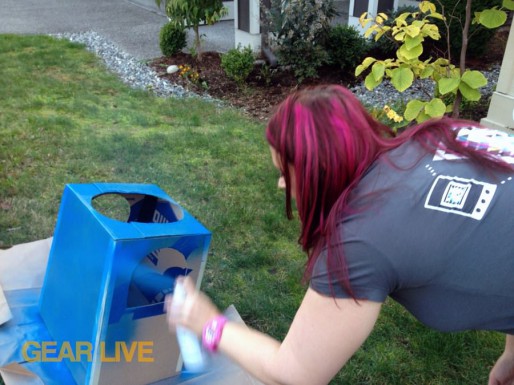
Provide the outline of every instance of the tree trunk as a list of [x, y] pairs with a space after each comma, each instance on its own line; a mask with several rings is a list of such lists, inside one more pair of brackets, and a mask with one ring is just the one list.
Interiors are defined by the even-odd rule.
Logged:
[[[468, 43], [469, 28], [471, 21], [471, 6], [472, 0], [466, 0], [465, 16], [465, 20], [464, 27], [462, 33], [462, 45], [460, 55], [459, 66], [461, 75], [463, 74], [466, 68], [466, 58]], [[460, 113], [460, 104], [462, 100], [462, 95], [458, 89], [457, 92], [453, 107], [452, 118], [458, 118]]]
[[201, 39], [199, 31], [199, 25], [194, 25], [193, 30], [194, 28], [195, 38], [194, 45], [197, 57], [197, 59], [200, 63], [202, 60], [201, 40]]

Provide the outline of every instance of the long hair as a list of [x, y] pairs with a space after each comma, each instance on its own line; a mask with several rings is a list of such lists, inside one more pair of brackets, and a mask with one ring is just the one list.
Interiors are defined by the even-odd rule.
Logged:
[[324, 85], [295, 92], [280, 104], [267, 125], [265, 137], [278, 154], [286, 186], [286, 216], [292, 220], [291, 177], [288, 165], [292, 165], [295, 173], [296, 204], [301, 224], [301, 231], [298, 241], [308, 256], [305, 270], [304, 279], [308, 280], [318, 257], [323, 249], [327, 247], [327, 267], [329, 275], [337, 280], [350, 295], [355, 298], [349, 280], [347, 267], [336, 227], [344, 214], [350, 209], [348, 205], [349, 195], [371, 165], [379, 156], [411, 139], [415, 139], [429, 151], [443, 146], [446, 152], [461, 154], [473, 160], [480, 161], [492, 168], [511, 170], [510, 166], [495, 159], [490, 155], [466, 147], [456, 140], [455, 127], [477, 125], [476, 123], [445, 118], [427, 122], [411, 128], [396, 137], [390, 128], [374, 119], [351, 92], [342, 86]]

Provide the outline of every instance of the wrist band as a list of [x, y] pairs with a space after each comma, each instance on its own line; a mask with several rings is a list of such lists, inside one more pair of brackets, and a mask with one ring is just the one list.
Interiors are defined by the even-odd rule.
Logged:
[[206, 323], [203, 329], [202, 338], [202, 344], [208, 351], [213, 352], [217, 350], [223, 331], [223, 329], [228, 320], [227, 318], [221, 315], [218, 315]]

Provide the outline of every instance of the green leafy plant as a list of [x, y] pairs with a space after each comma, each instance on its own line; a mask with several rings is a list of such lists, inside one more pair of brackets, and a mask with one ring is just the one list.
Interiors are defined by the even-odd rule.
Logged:
[[[469, 101], [477, 101], [481, 98], [480, 88], [487, 84], [487, 78], [479, 71], [465, 69], [468, 30], [472, 18], [468, 11], [463, 33], [463, 42], [459, 67], [454, 66], [448, 58], [441, 58], [421, 60], [425, 39], [430, 38], [436, 40], [440, 39], [440, 33], [438, 27], [431, 20], [445, 20], [444, 14], [436, 12], [436, 5], [429, 1], [422, 1], [419, 5], [419, 12], [406, 12], [399, 15], [390, 27], [384, 23], [388, 16], [381, 12], [374, 18], [365, 13], [360, 18], [361, 26], [366, 27], [371, 21], [371, 26], [365, 31], [365, 36], [374, 35], [375, 42], [387, 34], [400, 43], [395, 59], [378, 60], [372, 57], [365, 58], [355, 71], [356, 77], [368, 70], [365, 80], [366, 87], [371, 91], [386, 79], [390, 79], [391, 83], [398, 91], [402, 92], [411, 87], [415, 79], [431, 79], [435, 84], [432, 98], [428, 100], [412, 100], [408, 102], [404, 113], [405, 123], [415, 120], [420, 122], [430, 118], [443, 116], [445, 113], [452, 112], [454, 117], [458, 117], [460, 104], [463, 98]], [[504, 10], [494, 7], [480, 12], [476, 12], [472, 23], [479, 23], [489, 28], [496, 28], [506, 21], [506, 14]], [[504, 0], [503, 6], [508, 9], [514, 9], [514, 0]], [[453, 105], [447, 105], [444, 100], [446, 95], [455, 95]], [[467, 9], [470, 10], [471, 0], [467, 0]]]
[[[396, 50], [400, 47], [400, 42], [396, 41], [390, 34], [386, 33], [383, 38], [379, 41], [375, 41], [372, 37], [368, 39], [369, 49], [371, 56], [383, 59], [384, 58], [394, 57], [396, 54]], [[407, 6], [401, 6], [393, 10], [386, 11], [388, 18], [384, 20], [384, 25], [391, 26], [393, 25], [395, 19], [400, 15], [407, 12], [411, 14], [417, 12], [419, 8], [416, 6]], [[406, 22], [412, 22], [411, 18], [407, 16]]]
[[[198, 61], [202, 60], [201, 38], [199, 30], [200, 23], [204, 23], [211, 25], [219, 21], [223, 16], [227, 14], [227, 10], [223, 5], [223, 0], [164, 0], [166, 14], [169, 18], [171, 23], [182, 26], [185, 28], [192, 28], [195, 34], [194, 47]], [[158, 7], [160, 7], [163, 0], [155, 0]]]
[[338, 66], [341, 70], [352, 69], [356, 67], [362, 60], [368, 49], [368, 42], [354, 26], [342, 25], [336, 25], [330, 29], [326, 45], [326, 50], [329, 54], [329, 63]]
[[183, 26], [168, 22], [161, 28], [160, 33], [160, 49], [164, 56], [171, 56], [179, 52], [186, 47], [187, 43], [187, 39], [186, 32]]
[[296, 79], [300, 83], [307, 78], [314, 78], [318, 76], [317, 72], [320, 67], [327, 62], [329, 58], [325, 45], [330, 29], [330, 22], [337, 13], [333, 0], [298, 0], [294, 1], [286, 0], [270, 0], [270, 7], [263, 7], [263, 21], [272, 37], [272, 45], [275, 45], [280, 64], [286, 66], [292, 66]]
[[180, 65], [178, 66], [179, 70], [178, 74], [185, 79], [186, 79], [196, 84], [200, 84], [201, 80], [199, 72], [197, 70], [186, 64], [187, 65]]
[[391, 106], [385, 105], [381, 108], [370, 106], [366, 106], [371, 115], [377, 120], [390, 127], [393, 131], [398, 132], [405, 127], [405, 121], [404, 117], [397, 112], [405, 110], [405, 104], [400, 100], [394, 102]]
[[243, 48], [239, 47], [230, 50], [221, 56], [221, 66], [228, 77], [234, 80], [240, 87], [243, 86], [250, 73], [251, 73], [254, 67], [254, 55], [251, 47], [249, 46]]
[[260, 69], [259, 74], [260, 78], [265, 80], [265, 85], [270, 86], [274, 75], [276, 71], [276, 68], [272, 68], [270, 65], [264, 64]]
[[[439, 28], [441, 35], [441, 40], [432, 47], [427, 47], [429, 52], [435, 54], [438, 52], [447, 52], [446, 57], [455, 63], [454, 57], [458, 60], [462, 49], [464, 24], [466, 20], [466, 9], [467, 1], [443, 0], [435, 0], [438, 7], [445, 16], [445, 20], [436, 20], [435, 23]], [[476, 58], [481, 56], [484, 52], [490, 40], [494, 35], [494, 27], [490, 28], [486, 27], [480, 23], [473, 23], [469, 26], [468, 35], [468, 41], [466, 55], [470, 58]], [[503, 0], [473, 0], [470, 4], [470, 11], [472, 16], [476, 12], [501, 6]]]

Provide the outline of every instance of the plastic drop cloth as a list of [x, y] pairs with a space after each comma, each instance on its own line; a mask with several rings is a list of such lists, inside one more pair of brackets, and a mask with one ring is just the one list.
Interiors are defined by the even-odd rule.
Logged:
[[[18, 245], [6, 250], [0, 250], [0, 373], [6, 385], [84, 385], [75, 383], [64, 362], [27, 362], [23, 356], [21, 348], [26, 341], [52, 341], [40, 317], [38, 306], [40, 291], [43, 284], [52, 238], [47, 239]], [[206, 372], [199, 374], [193, 374], [184, 372], [179, 376], [162, 380], [149, 385], [260, 385], [260, 383], [224, 356], [218, 355], [212, 357], [210, 364]], [[234, 306], [230, 306], [224, 313], [230, 319], [237, 322], [243, 322]], [[124, 383], [122, 378], [119, 383]]]

